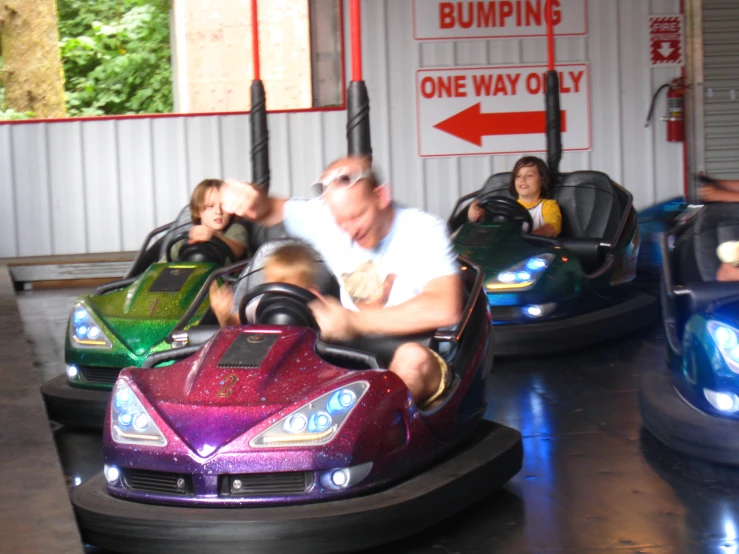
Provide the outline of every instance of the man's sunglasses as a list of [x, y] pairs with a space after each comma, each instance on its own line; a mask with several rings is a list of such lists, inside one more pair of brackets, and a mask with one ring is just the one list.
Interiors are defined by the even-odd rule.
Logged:
[[311, 186], [315, 194], [322, 196], [326, 193], [331, 186], [342, 188], [348, 188], [354, 186], [358, 181], [371, 177], [371, 171], [367, 170], [349, 170], [341, 168], [327, 173], [320, 179]]

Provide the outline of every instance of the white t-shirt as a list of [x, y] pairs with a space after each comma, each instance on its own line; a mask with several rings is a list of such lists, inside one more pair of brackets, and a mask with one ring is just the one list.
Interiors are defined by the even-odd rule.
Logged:
[[330, 211], [321, 199], [291, 199], [284, 206], [284, 225], [289, 235], [305, 240], [317, 250], [338, 280], [341, 287], [341, 302], [348, 309], [360, 309], [364, 306], [379, 307], [389, 307], [403, 303], [420, 294], [430, 280], [443, 276], [457, 274], [459, 270], [445, 222], [439, 218], [420, 210], [395, 206], [394, 220], [388, 234], [374, 249], [368, 250], [357, 245], [348, 234], [340, 229]]

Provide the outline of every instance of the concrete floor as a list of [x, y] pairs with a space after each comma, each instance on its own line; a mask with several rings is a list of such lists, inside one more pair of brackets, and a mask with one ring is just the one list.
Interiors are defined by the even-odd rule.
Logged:
[[[455, 554], [568, 552], [580, 554], [613, 553], [671, 554], [676, 553], [739, 554], [739, 470], [700, 462], [671, 452], [642, 430], [637, 405], [637, 392], [640, 375], [648, 368], [664, 364], [664, 345], [660, 327], [654, 327], [636, 336], [562, 356], [530, 360], [497, 360], [490, 382], [488, 418], [519, 429], [524, 437], [524, 469], [502, 490], [422, 535], [374, 549], [373, 553]], [[40, 382], [63, 372], [63, 333], [73, 300], [80, 291], [18, 293], [18, 303], [27, 336], [31, 342]], [[70, 487], [97, 472], [102, 466], [99, 435], [61, 428], [54, 432], [60, 456]]]

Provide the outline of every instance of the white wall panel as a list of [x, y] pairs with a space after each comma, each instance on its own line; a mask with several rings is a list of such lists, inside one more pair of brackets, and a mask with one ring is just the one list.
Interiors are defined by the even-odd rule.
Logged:
[[16, 220], [16, 232], [19, 257], [53, 253], [51, 234], [53, 226], [49, 187], [49, 162], [46, 133], [48, 124], [16, 125], [11, 130], [12, 141], [14, 192]]
[[89, 251], [88, 238], [90, 231], [87, 225], [87, 209], [85, 199], [85, 187], [82, 156], [83, 154], [81, 121], [70, 124], [51, 124], [47, 125], [49, 165], [53, 169], [49, 175], [49, 188], [52, 216], [51, 220], [52, 242], [52, 253], [57, 254], [69, 254]]
[[[193, 187], [205, 177], [251, 178], [249, 116], [235, 115], [11, 125], [0, 125], [0, 191], [12, 207], [0, 206], [0, 255], [35, 255], [79, 251], [137, 249], [148, 230], [171, 219], [186, 202]], [[369, 90], [374, 158], [384, 176], [391, 181], [396, 200], [446, 217], [459, 196], [478, 188], [491, 173], [510, 170], [519, 156], [476, 156], [420, 159], [417, 153], [415, 73], [421, 67], [546, 64], [546, 42], [544, 38], [425, 42], [412, 39], [412, 0], [367, 0], [362, 3], [364, 76]], [[645, 130], [644, 121], [653, 90], [679, 73], [673, 68], [651, 70], [648, 65], [647, 18], [650, 14], [679, 13], [679, 0], [588, 0], [589, 36], [556, 39], [557, 62], [588, 62], [590, 67], [592, 122], [592, 151], [564, 153], [561, 170], [592, 169], [602, 170], [632, 191], [638, 208], [683, 192], [682, 145], [666, 143], [664, 125], [658, 120], [664, 111], [664, 97], [658, 103], [653, 124]], [[271, 189], [275, 194], [309, 194], [309, 187], [326, 164], [346, 152], [346, 112], [340, 112], [269, 114]], [[345, 0], [346, 78], [351, 76], [348, 25], [348, 4]], [[74, 216], [87, 236], [83, 237], [64, 223]]]
[[221, 117], [221, 140], [223, 171], [221, 178], [251, 179], [250, 134], [249, 118], [245, 115], [234, 115]]
[[199, 182], [206, 178], [219, 178], [223, 173], [221, 136], [220, 129], [221, 117], [198, 117], [185, 118], [185, 131], [188, 166], [188, 190], [192, 191]]
[[154, 190], [153, 170], [152, 119], [128, 119], [117, 121], [118, 152], [120, 185], [119, 190], [119, 207], [121, 215], [122, 249], [127, 250], [137, 250], [147, 233], [156, 226], [154, 214], [156, 210]]
[[186, 120], [182, 118], [162, 118], [151, 120], [153, 159], [152, 157], [153, 172], [155, 219], [155, 225], [158, 226], [175, 219], [182, 207], [189, 203], [191, 191], [197, 183], [190, 180], [188, 174], [190, 157], [187, 152], [185, 127], [186, 129]]
[[[89, 252], [119, 251], [123, 248], [121, 226], [121, 214], [119, 196], [120, 183], [118, 146], [115, 120], [85, 122], [82, 124], [83, 178], [85, 185], [85, 197], [80, 201], [84, 202], [88, 247]], [[55, 124], [63, 128], [67, 124]]]
[[17, 257], [17, 241], [16, 230], [17, 226], [15, 210], [15, 195], [13, 173], [12, 142], [11, 133], [13, 126], [1, 126], [0, 131], [0, 197], [3, 201], [0, 201], [0, 257]]

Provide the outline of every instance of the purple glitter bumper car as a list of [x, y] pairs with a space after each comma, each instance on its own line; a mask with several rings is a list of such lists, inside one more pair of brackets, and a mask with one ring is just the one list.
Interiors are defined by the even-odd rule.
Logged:
[[474, 265], [463, 263], [467, 301], [459, 326], [417, 339], [444, 356], [452, 373], [452, 383], [432, 405], [418, 407], [404, 384], [394, 373], [381, 369], [393, 348], [393, 340], [373, 336], [351, 347], [320, 341], [306, 303], [313, 295], [290, 285], [264, 284], [249, 292], [240, 306], [260, 295], [256, 324], [221, 330], [195, 354], [158, 369], [123, 369], [110, 399], [104, 429], [104, 472], [73, 490], [72, 500], [85, 542], [119, 552], [189, 553], [222, 552], [337, 552], [358, 550], [404, 537], [431, 526], [479, 500], [517, 474], [522, 464], [521, 436], [517, 431], [482, 419], [486, 406], [485, 382], [492, 365], [491, 323], [485, 296], [481, 292], [482, 275]]

